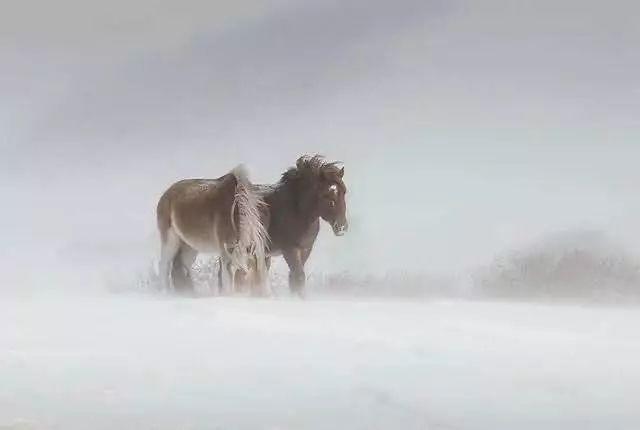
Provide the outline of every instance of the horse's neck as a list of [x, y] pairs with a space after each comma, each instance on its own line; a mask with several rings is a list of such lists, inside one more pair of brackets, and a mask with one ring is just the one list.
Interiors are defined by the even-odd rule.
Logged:
[[289, 219], [302, 233], [314, 227], [319, 221], [319, 216], [315, 208], [301, 206], [297, 196], [291, 184], [284, 184], [274, 188], [270, 195], [266, 197], [266, 201], [271, 209], [272, 214], [276, 212], [285, 218]]

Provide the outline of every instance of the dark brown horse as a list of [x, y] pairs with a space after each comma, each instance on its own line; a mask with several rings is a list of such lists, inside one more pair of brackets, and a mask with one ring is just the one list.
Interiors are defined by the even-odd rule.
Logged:
[[292, 292], [303, 296], [306, 278], [304, 266], [312, 250], [320, 228], [320, 218], [330, 223], [335, 235], [342, 236], [348, 229], [345, 197], [347, 190], [343, 181], [344, 169], [339, 167], [337, 162], [327, 162], [322, 156], [303, 156], [298, 159], [295, 166], [283, 173], [279, 182], [273, 185], [253, 185], [266, 204], [261, 211], [263, 223], [267, 229], [269, 237], [268, 257], [282, 255], [290, 269], [289, 278], [289, 285]]

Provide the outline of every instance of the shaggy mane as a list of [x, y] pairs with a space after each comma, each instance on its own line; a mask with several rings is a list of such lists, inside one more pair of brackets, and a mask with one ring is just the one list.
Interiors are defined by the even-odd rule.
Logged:
[[311, 179], [318, 179], [322, 173], [334, 173], [338, 171], [340, 162], [327, 162], [323, 156], [317, 154], [312, 156], [308, 155], [301, 156], [296, 162], [296, 166], [290, 168], [282, 174], [280, 183], [290, 183], [304, 178]]

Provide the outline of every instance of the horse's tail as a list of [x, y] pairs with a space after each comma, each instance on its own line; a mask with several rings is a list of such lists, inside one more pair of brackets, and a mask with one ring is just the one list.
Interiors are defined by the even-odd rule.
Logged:
[[259, 194], [252, 189], [246, 169], [243, 165], [239, 165], [231, 171], [236, 180], [235, 194], [231, 212], [232, 224], [237, 235], [237, 244], [234, 248], [232, 258], [237, 265], [246, 271], [250, 271], [250, 260], [254, 257], [258, 275], [263, 276], [266, 272], [266, 250], [269, 240], [268, 233], [261, 219], [261, 210], [266, 204]]

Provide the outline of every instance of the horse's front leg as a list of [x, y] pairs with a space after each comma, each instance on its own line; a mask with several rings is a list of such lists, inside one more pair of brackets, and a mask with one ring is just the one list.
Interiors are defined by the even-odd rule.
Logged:
[[306, 276], [304, 272], [304, 267], [303, 250], [299, 248], [295, 248], [283, 252], [283, 256], [290, 270], [289, 277], [289, 283], [290, 291], [302, 297], [304, 296], [304, 289], [306, 280]]

